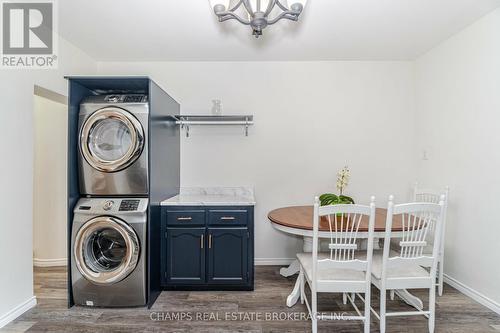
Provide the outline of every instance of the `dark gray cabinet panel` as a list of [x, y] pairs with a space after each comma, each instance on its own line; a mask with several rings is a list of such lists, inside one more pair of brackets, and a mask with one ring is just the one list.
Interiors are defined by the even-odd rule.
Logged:
[[166, 283], [191, 284], [198, 284], [205, 283], [205, 228], [167, 228], [166, 234], [167, 250], [167, 270], [165, 273]]
[[215, 284], [245, 284], [248, 279], [248, 247], [249, 233], [247, 228], [208, 228], [208, 283]]

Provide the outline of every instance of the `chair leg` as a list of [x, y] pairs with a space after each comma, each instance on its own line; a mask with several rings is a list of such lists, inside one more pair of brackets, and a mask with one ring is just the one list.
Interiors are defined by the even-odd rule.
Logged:
[[317, 319], [313, 318], [312, 319], [312, 333], [317, 333]]
[[390, 290], [390, 299], [393, 300], [395, 299], [395, 290]]
[[312, 324], [312, 333], [317, 333], [317, 325], [318, 321], [317, 316], [317, 295], [316, 290], [311, 290], [311, 303], [312, 312], [311, 316]]
[[380, 333], [385, 333], [386, 323], [386, 290], [381, 288], [380, 291], [380, 315], [379, 313], [380, 319]]
[[304, 304], [305, 292], [305, 279], [303, 269], [301, 265], [299, 275], [298, 277], [300, 285], [300, 300], [301, 304]]
[[343, 304], [346, 305], [347, 303], [347, 293], [343, 293]]
[[441, 257], [439, 262], [438, 265], [439, 265], [438, 272], [438, 292], [439, 296], [442, 296], [443, 294], [443, 286], [444, 272], [444, 268], [443, 257]]
[[365, 318], [364, 325], [364, 333], [370, 333], [370, 325], [371, 305], [371, 292], [370, 287], [369, 285], [367, 291], [365, 294], [365, 303], [364, 314]]
[[429, 333], [434, 333], [435, 323], [435, 293], [435, 286], [433, 283], [432, 285], [429, 292], [429, 317], [428, 321], [429, 329]]

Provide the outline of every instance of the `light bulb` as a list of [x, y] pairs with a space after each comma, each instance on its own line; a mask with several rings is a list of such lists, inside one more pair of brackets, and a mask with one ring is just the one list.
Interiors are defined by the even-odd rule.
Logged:
[[288, 0], [288, 8], [295, 11], [300, 11], [300, 12], [305, 8], [307, 1], [308, 0]]

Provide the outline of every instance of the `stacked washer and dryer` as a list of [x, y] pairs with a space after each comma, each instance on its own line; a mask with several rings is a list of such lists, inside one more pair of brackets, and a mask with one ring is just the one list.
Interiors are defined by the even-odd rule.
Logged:
[[149, 180], [148, 167], [148, 125], [149, 109], [148, 96], [144, 94], [109, 94], [86, 97], [80, 104], [78, 124], [79, 142], [78, 165], [80, 194], [81, 198], [75, 206], [71, 232], [71, 286], [74, 303], [79, 305], [111, 307], [130, 306], [144, 306], [147, 301], [147, 244]]

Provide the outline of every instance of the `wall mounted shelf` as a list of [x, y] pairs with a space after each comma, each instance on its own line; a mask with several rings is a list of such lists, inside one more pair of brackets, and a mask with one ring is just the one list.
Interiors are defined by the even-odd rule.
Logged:
[[245, 127], [245, 136], [248, 136], [248, 127], [253, 124], [253, 115], [177, 115], [173, 117], [176, 119], [176, 124], [180, 125], [182, 129], [186, 129], [186, 137], [189, 137], [189, 127], [195, 125], [239, 125]]

